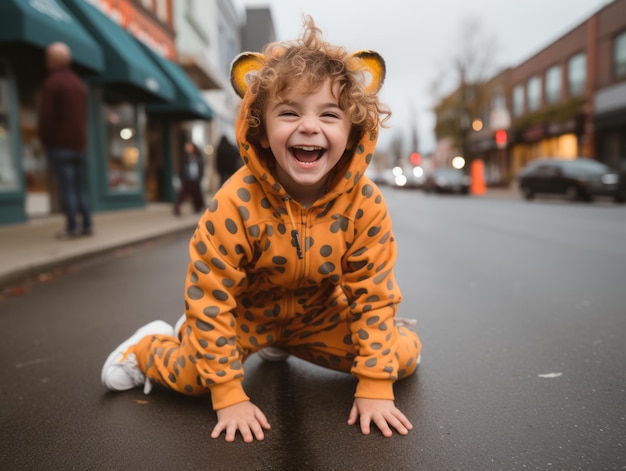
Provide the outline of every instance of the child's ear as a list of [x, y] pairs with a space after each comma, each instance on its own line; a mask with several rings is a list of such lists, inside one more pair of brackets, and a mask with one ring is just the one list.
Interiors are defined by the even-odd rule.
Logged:
[[368, 50], [364, 50], [353, 53], [352, 57], [360, 61], [361, 67], [370, 77], [370, 81], [365, 87], [365, 92], [375, 94], [379, 92], [383, 84], [385, 78], [386, 68], [384, 59], [376, 52]]
[[265, 65], [266, 61], [265, 56], [259, 53], [251, 52], [244, 52], [239, 55], [232, 61], [230, 78], [231, 83], [236, 93], [242, 98], [243, 98], [248, 88], [248, 82], [246, 81], [246, 77], [249, 73], [258, 71]]

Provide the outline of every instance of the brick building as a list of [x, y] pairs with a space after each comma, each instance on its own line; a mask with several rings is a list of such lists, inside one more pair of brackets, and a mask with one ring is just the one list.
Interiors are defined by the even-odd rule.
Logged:
[[[467, 158], [484, 160], [488, 183], [493, 185], [509, 184], [524, 165], [537, 157], [552, 156], [568, 159], [580, 156], [595, 158], [616, 169], [626, 169], [626, 0], [614, 0], [553, 42], [521, 63], [504, 71], [480, 86], [484, 89], [480, 96], [482, 101], [469, 108], [481, 111], [471, 119], [479, 119], [483, 125], [480, 130], [468, 130]], [[503, 134], [497, 131], [506, 131], [506, 139], [502, 141]], [[447, 136], [437, 135], [438, 140]]]

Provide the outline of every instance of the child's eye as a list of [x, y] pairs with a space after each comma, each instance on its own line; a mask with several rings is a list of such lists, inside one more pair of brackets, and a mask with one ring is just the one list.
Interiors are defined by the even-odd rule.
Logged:
[[327, 117], [339, 119], [340, 117], [338, 113], [328, 112], [322, 114], [323, 117]]
[[279, 116], [297, 116], [297, 113], [294, 111], [288, 110], [284, 110], [279, 113]]

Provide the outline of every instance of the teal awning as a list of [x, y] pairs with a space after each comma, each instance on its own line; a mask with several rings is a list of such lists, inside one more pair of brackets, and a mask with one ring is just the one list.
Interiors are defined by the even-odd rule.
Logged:
[[139, 100], [147, 102], [154, 101], [164, 101], [168, 102], [174, 99], [174, 90], [171, 83], [130, 34], [84, 0], [61, 0], [68, 8], [82, 23], [91, 35], [98, 41], [104, 51], [105, 69], [99, 76], [89, 79], [89, 83], [101, 83], [115, 86], [127, 91]]
[[57, 0], [38, 1], [34, 0], [0, 0], [0, 43], [26, 43], [44, 49], [51, 43], [60, 41], [68, 45], [71, 49], [74, 62], [98, 73], [104, 70], [104, 56], [102, 50], [95, 40], [82, 25], [68, 10], [64, 4]]
[[146, 110], [149, 114], [156, 115], [161, 115], [173, 119], [180, 120], [191, 119], [208, 120], [212, 119], [213, 115], [212, 111], [200, 93], [196, 85], [192, 82], [184, 71], [176, 64], [159, 54], [143, 43], [138, 42], [144, 50], [170, 80], [174, 86], [175, 94], [175, 99], [166, 104], [150, 104], [146, 106]]

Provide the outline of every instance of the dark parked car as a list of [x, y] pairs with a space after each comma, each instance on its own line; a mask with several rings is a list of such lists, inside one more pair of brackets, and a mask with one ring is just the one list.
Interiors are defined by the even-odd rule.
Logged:
[[587, 158], [580, 157], [570, 160], [551, 158], [542, 158], [532, 161], [519, 172], [518, 177], [520, 190], [524, 198], [531, 199], [538, 194], [545, 194], [562, 195], [570, 201], [581, 200], [590, 201], [597, 196], [605, 196], [612, 197], [615, 201], [622, 202], [626, 196], [626, 179], [601, 162]]
[[470, 187], [470, 177], [462, 171], [451, 168], [438, 168], [427, 174], [422, 186], [424, 191], [428, 193], [432, 192], [439, 193], [449, 193], [468, 194]]

